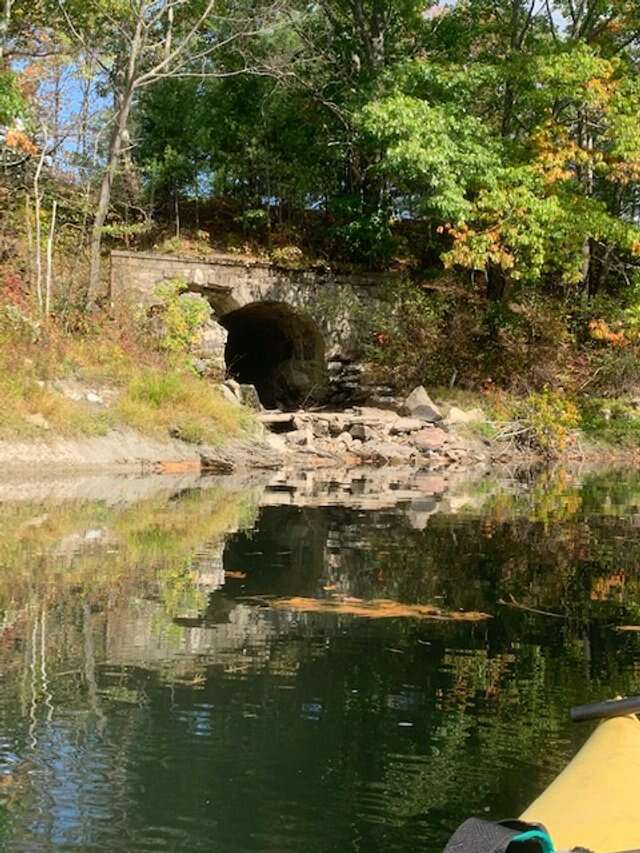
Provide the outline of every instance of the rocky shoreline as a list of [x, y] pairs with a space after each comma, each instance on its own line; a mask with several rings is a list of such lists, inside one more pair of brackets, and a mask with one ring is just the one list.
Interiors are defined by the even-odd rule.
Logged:
[[[227, 399], [254, 409], [255, 425], [253, 433], [218, 446], [198, 445], [175, 438], [158, 439], [127, 428], [114, 428], [104, 435], [84, 438], [66, 438], [50, 434], [34, 440], [0, 440], [0, 469], [4, 472], [80, 472], [103, 471], [171, 474], [202, 473], [228, 475], [256, 470], [275, 471], [398, 469], [420, 472], [464, 471], [508, 463], [531, 466], [545, 461], [534, 454], [513, 450], [487, 436], [488, 419], [480, 408], [464, 410], [455, 406], [439, 408], [420, 385], [405, 400], [393, 400], [393, 408], [362, 405], [339, 410], [310, 409], [288, 412], [262, 409], [253, 388], [230, 381], [224, 385]], [[581, 447], [564, 455], [563, 461], [618, 462], [622, 460], [637, 462], [637, 453], [619, 453], [596, 447]]]
[[50, 434], [38, 439], [0, 441], [0, 466], [4, 471], [17, 470], [130, 470], [142, 473], [169, 473], [202, 472], [225, 475], [252, 469], [276, 470], [281, 468], [358, 467], [404, 466], [437, 468], [478, 464], [487, 460], [486, 448], [479, 442], [472, 442], [457, 433], [450, 413], [446, 419], [421, 387], [400, 404], [401, 411], [362, 406], [341, 411], [311, 410], [288, 412], [262, 410], [256, 396], [248, 400], [244, 387], [234, 401], [254, 408], [257, 423], [253, 434], [230, 441], [221, 446], [198, 445], [175, 438], [160, 439], [147, 436], [128, 428], [114, 428], [104, 435], [84, 438], [66, 438]]
[[480, 409], [468, 412], [452, 407], [445, 417], [422, 387], [418, 387], [392, 410], [369, 406], [357, 406], [340, 411], [266, 412], [258, 415], [258, 420], [271, 431], [266, 440], [274, 450], [287, 456], [307, 458], [314, 468], [336, 464], [345, 467], [367, 466], [372, 467], [395, 466], [436, 469], [483, 464], [489, 460], [486, 443], [461, 434], [459, 427], [483, 420], [484, 416]]

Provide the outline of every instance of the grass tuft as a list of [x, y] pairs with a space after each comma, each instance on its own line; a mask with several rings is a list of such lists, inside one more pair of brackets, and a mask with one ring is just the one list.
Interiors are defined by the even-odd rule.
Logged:
[[[251, 430], [253, 421], [248, 411], [225, 400], [210, 380], [196, 375], [185, 363], [176, 365], [176, 360], [152, 347], [142, 332], [139, 337], [131, 329], [131, 321], [102, 321], [83, 333], [67, 333], [52, 323], [36, 335], [22, 334], [0, 311], [0, 438], [15, 439], [98, 436], [115, 427], [127, 426], [160, 439], [174, 436], [195, 444], [218, 444]], [[93, 393], [103, 401], [97, 402]]]

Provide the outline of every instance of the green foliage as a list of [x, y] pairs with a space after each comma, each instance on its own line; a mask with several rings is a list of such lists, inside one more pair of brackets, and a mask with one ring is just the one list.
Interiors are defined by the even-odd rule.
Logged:
[[142, 373], [131, 381], [128, 388], [128, 394], [133, 400], [147, 404], [157, 409], [165, 405], [177, 403], [183, 394], [181, 378], [178, 374], [161, 372], [150, 370]]
[[165, 438], [169, 435], [194, 444], [218, 444], [225, 439], [239, 435], [251, 427], [251, 419], [246, 411], [225, 401], [209, 382], [182, 370], [167, 367], [163, 369], [147, 368], [136, 372], [117, 401], [116, 410], [118, 419], [144, 433], [151, 433]]
[[469, 213], [469, 194], [490, 183], [500, 163], [500, 146], [491, 138], [486, 124], [466, 112], [464, 103], [469, 92], [447, 91], [446, 81], [440, 79], [436, 69], [428, 68], [433, 82], [446, 92], [442, 103], [431, 103], [432, 89], [428, 99], [398, 91], [384, 99], [367, 104], [361, 112], [360, 119], [363, 130], [384, 147], [384, 155], [378, 169], [394, 182], [395, 191], [415, 201], [416, 213], [432, 217], [441, 222], [456, 221]]
[[579, 412], [574, 401], [561, 391], [555, 391], [547, 388], [540, 392], [530, 394], [522, 403], [518, 404], [518, 413], [527, 431], [527, 441], [530, 446], [548, 456], [556, 456], [566, 449], [574, 431], [580, 424]]
[[210, 310], [206, 302], [198, 295], [185, 293], [187, 286], [185, 279], [178, 277], [157, 285], [154, 293], [161, 302], [157, 316], [161, 325], [159, 344], [161, 349], [171, 355], [178, 357], [187, 355], [195, 344], [199, 333], [210, 314]]
[[348, 197], [337, 206], [336, 215], [343, 220], [342, 224], [335, 226], [332, 233], [338, 242], [337, 251], [341, 256], [357, 263], [364, 263], [374, 267], [385, 267], [392, 257], [395, 243], [392, 233], [389, 212], [384, 210], [364, 211], [358, 201]]
[[26, 110], [26, 103], [18, 88], [15, 74], [9, 71], [2, 71], [0, 74], [0, 125], [9, 125], [20, 115]]
[[264, 232], [268, 228], [269, 220], [268, 212], [262, 208], [251, 208], [244, 211], [239, 218], [239, 221], [245, 231], [256, 234]]
[[628, 449], [640, 447], [640, 413], [636, 407], [625, 400], [593, 397], [582, 399], [580, 404], [581, 426], [586, 436], [591, 440], [608, 446]]
[[477, 389], [487, 384], [521, 393], [563, 380], [571, 385], [574, 381], [570, 373], [573, 340], [569, 330], [570, 314], [566, 305], [536, 292], [521, 291], [511, 301], [488, 302], [482, 298], [469, 299], [459, 282], [442, 276], [418, 286], [408, 280], [389, 286], [383, 302], [367, 319], [368, 341], [367, 353], [373, 373], [379, 381], [406, 391], [418, 384], [446, 386], [453, 381], [458, 388]]
[[142, 235], [151, 231], [151, 224], [148, 222], [132, 223], [114, 223], [107, 225], [102, 228], [102, 233], [113, 238], [126, 239]]
[[398, 285], [389, 285], [379, 307], [368, 319], [368, 338], [367, 355], [374, 375], [381, 380], [404, 390], [424, 382], [428, 375], [430, 385], [447, 383], [455, 366], [451, 359], [438, 363], [437, 354], [446, 326], [447, 302], [435, 298], [408, 281], [403, 281]]
[[286, 245], [274, 249], [271, 253], [271, 259], [277, 265], [289, 268], [303, 268], [305, 264], [305, 259], [304, 254], [298, 246], [292, 245]]

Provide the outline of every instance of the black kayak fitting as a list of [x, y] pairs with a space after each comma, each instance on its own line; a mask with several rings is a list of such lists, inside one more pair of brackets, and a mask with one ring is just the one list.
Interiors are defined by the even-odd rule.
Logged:
[[553, 853], [554, 847], [550, 837], [542, 825], [515, 820], [492, 822], [477, 818], [469, 818], [458, 828], [447, 844], [444, 853]]
[[640, 713], [640, 696], [634, 696], [632, 697], [622, 698], [594, 703], [581, 705], [572, 707], [570, 711], [571, 718], [573, 722], [580, 722], [593, 720], [610, 718], [618, 716], [625, 716]]

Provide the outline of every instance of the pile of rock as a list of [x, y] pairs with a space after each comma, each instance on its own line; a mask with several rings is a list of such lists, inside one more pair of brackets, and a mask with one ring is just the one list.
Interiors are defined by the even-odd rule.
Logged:
[[467, 440], [462, 439], [449, 429], [450, 421], [445, 419], [424, 388], [420, 385], [405, 399], [400, 412], [369, 406], [360, 406], [341, 411], [303, 411], [292, 413], [264, 413], [258, 417], [274, 434], [268, 438], [274, 449], [318, 456], [346, 465], [402, 465], [436, 467], [484, 461], [484, 454]]

